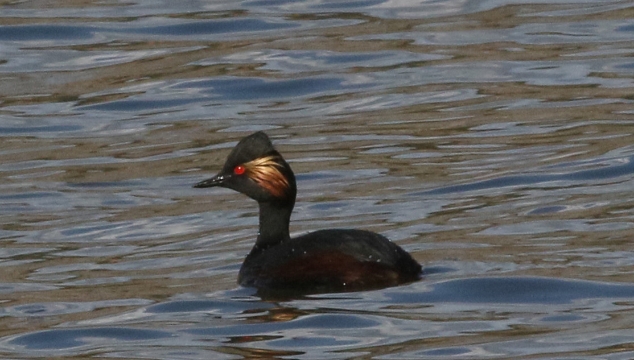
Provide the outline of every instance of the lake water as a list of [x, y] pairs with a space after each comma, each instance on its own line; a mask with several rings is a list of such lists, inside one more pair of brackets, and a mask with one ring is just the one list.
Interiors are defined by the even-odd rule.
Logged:
[[[630, 1], [526, 1], [522, 0], [460, 1], [127, 1], [80, 2], [6, 1], [0, 8], [0, 358], [116, 359], [629, 359], [634, 358], [634, 198], [634, 4]], [[362, 228], [380, 232], [412, 253], [425, 266], [425, 279], [401, 287], [354, 293], [317, 295], [282, 301], [263, 301], [250, 289], [236, 286], [237, 272], [257, 233], [257, 205], [245, 196], [223, 189], [192, 189], [192, 185], [218, 171], [233, 144], [255, 130], [266, 130], [298, 175], [299, 196], [291, 228], [294, 234], [331, 227]]]

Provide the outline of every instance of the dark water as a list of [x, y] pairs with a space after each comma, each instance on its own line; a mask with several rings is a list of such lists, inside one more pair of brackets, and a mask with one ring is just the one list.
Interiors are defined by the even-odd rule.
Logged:
[[[0, 358], [240, 359], [244, 358], [337, 359], [633, 359], [634, 257], [631, 242], [634, 231], [634, 116], [633, 3], [625, 1], [374, 1], [78, 2], [6, 2], [0, 10], [0, 296]], [[412, 253], [425, 266], [425, 280], [399, 287], [356, 293], [318, 295], [282, 301], [264, 301], [235, 283], [239, 266], [252, 245], [257, 226], [257, 206], [250, 199], [223, 189], [191, 189], [192, 185], [217, 171], [235, 141], [256, 130], [266, 130], [296, 172], [300, 191], [291, 229], [294, 234], [329, 227], [357, 227], [381, 232]]]

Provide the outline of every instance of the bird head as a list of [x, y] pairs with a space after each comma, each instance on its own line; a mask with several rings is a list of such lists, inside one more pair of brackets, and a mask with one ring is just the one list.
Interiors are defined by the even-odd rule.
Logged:
[[294, 174], [288, 164], [274, 147], [266, 134], [260, 131], [246, 137], [241, 140], [230, 153], [221, 171], [215, 176], [194, 185], [195, 188], [202, 188], [218, 186], [232, 189], [246, 195], [259, 202], [267, 202], [294, 203], [296, 194], [296, 187]]

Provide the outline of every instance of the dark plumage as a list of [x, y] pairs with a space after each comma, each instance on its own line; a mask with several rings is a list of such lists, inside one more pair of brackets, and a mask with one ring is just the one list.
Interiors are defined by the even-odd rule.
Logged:
[[214, 177], [196, 184], [197, 188], [220, 186], [238, 191], [257, 201], [260, 208], [258, 237], [255, 245], [242, 264], [238, 279], [240, 285], [258, 288], [261, 292], [308, 293], [354, 291], [387, 287], [417, 280], [421, 275], [421, 266], [404, 250], [380, 234], [362, 230], [334, 229], [317, 231], [292, 239], [289, 235], [289, 224], [296, 197], [296, 184], [294, 175], [289, 165], [274, 148], [266, 134], [262, 132], [256, 132], [240, 141], [229, 155], [221, 172]]

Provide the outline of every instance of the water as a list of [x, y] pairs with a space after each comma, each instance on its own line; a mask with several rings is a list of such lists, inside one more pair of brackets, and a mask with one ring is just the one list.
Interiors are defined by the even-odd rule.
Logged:
[[[0, 358], [238, 359], [242, 358], [333, 359], [632, 359], [634, 300], [633, 208], [634, 150], [632, 3], [627, 1], [399, 1], [94, 2], [15, 2], [3, 4], [0, 14], [0, 268]], [[298, 176], [299, 195], [291, 231], [296, 234], [328, 227], [357, 227], [381, 232], [412, 253], [425, 267], [426, 279], [406, 286], [358, 293], [330, 294], [267, 302], [235, 284], [240, 263], [252, 245], [257, 225], [257, 206], [249, 199], [224, 189], [191, 189], [193, 184], [215, 173], [236, 141], [256, 130], [266, 130]]]

